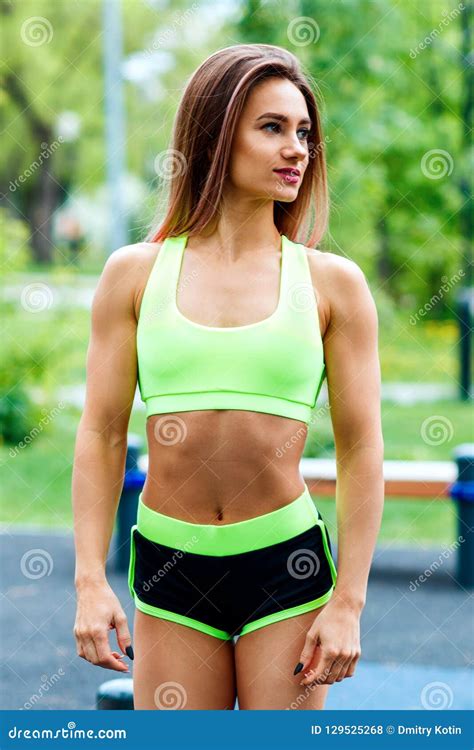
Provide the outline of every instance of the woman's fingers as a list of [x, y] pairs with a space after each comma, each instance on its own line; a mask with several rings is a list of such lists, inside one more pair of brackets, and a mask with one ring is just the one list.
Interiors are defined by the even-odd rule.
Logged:
[[84, 635], [81, 640], [82, 644], [82, 649], [84, 653], [84, 658], [88, 661], [93, 664], [98, 664], [98, 657], [94, 642], [92, 636]]
[[300, 683], [302, 685], [307, 685], [313, 682], [320, 684], [324, 684], [333, 673], [335, 657], [332, 652], [328, 652], [323, 647], [321, 650], [321, 658], [316, 668], [303, 673], [306, 675]]
[[300, 683], [301, 685], [318, 684], [333, 684], [341, 681], [347, 677], [353, 675], [359, 655], [351, 656], [345, 654], [334, 658], [328, 655], [324, 656], [317, 668], [311, 670], [305, 674], [305, 678]]
[[121, 661], [124, 657], [116, 651], [111, 651], [109, 645], [107, 635], [95, 634], [83, 635], [80, 640], [77, 652], [79, 656], [97, 666], [122, 672], [129, 672], [128, 666]]
[[[341, 657], [337, 662], [334, 669], [335, 675], [334, 682], [340, 682], [346, 677], [348, 669], [350, 665], [352, 660], [352, 656], [350, 655], [343, 658]], [[339, 669], [336, 668], [339, 667]]]
[[119, 648], [133, 659], [130, 634], [126, 617], [120, 603], [108, 584], [92, 585], [79, 589], [76, 618], [74, 629], [78, 656], [97, 666], [122, 672], [129, 672], [128, 665], [121, 660], [125, 657], [118, 651], [112, 651], [109, 641], [109, 632], [115, 627]]
[[98, 660], [97, 664], [107, 669], [111, 669], [124, 672], [128, 671], [128, 666], [124, 664], [120, 661], [119, 655], [115, 656], [111, 650], [107, 635], [105, 632], [98, 632], [93, 636], [95, 648], [98, 656]]
[[299, 661], [295, 669], [294, 674], [298, 674], [301, 670], [300, 664], [307, 665], [309, 666], [315, 657], [315, 651], [317, 647], [317, 636], [315, 627], [314, 626], [307, 631], [303, 649], [300, 655]]
[[116, 627], [116, 633], [118, 645], [124, 653], [126, 653], [126, 649], [132, 647], [132, 641], [130, 631], [129, 631], [127, 619], [123, 610], [119, 610], [114, 616], [112, 627]]
[[351, 661], [347, 672], [346, 677], [352, 677], [354, 674], [357, 663], [360, 656], [360, 654], [356, 654]]

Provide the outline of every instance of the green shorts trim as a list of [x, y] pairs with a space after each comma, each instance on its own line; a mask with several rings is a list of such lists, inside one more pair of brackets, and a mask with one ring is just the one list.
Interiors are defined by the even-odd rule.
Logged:
[[149, 539], [179, 550], [205, 555], [222, 556], [241, 553], [262, 548], [285, 541], [311, 528], [319, 517], [307, 485], [300, 496], [288, 504], [274, 511], [242, 521], [223, 525], [215, 524], [198, 524], [188, 522], [165, 515], [150, 508], [143, 503], [141, 492], [139, 496], [137, 523], [139, 531]]
[[283, 610], [246, 624], [242, 629], [239, 635], [243, 635], [276, 622], [302, 614], [322, 606], [331, 598], [334, 588], [332, 587], [327, 593], [320, 597], [307, 603]]

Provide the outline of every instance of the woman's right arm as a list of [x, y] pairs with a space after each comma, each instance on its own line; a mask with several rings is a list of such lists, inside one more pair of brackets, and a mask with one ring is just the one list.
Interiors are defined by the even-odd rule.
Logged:
[[121, 661], [122, 655], [110, 649], [108, 632], [115, 627], [119, 646], [124, 655], [132, 643], [126, 617], [121, 604], [106, 580], [105, 566], [124, 478], [128, 425], [137, 383], [135, 297], [139, 276], [143, 271], [139, 246], [127, 246], [114, 251], [106, 261], [93, 299], [90, 338], [87, 357], [86, 398], [76, 437], [72, 482], [72, 496], [76, 558], [75, 577], [77, 608], [74, 630], [78, 655], [97, 665], [120, 671], [128, 671], [128, 667]]

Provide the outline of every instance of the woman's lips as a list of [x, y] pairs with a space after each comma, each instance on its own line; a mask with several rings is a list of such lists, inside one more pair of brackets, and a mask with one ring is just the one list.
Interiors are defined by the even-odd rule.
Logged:
[[285, 170], [274, 170], [278, 175], [282, 177], [285, 182], [289, 184], [295, 184], [299, 181], [300, 177], [297, 173]]

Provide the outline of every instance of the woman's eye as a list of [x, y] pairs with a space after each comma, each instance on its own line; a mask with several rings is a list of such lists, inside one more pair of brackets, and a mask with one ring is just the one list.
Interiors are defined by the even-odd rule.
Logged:
[[268, 127], [275, 127], [280, 128], [280, 127], [279, 123], [278, 123], [272, 122], [274, 123], [267, 123], [267, 124], [263, 126], [263, 130], [264, 129]]
[[[272, 131], [275, 132], [279, 132], [281, 128], [280, 124], [275, 122], [264, 124], [263, 129], [270, 128], [278, 128], [278, 131]], [[306, 128], [302, 128], [298, 130], [298, 133], [303, 133], [303, 139], [307, 139], [309, 135], [310, 131], [310, 130]]]

